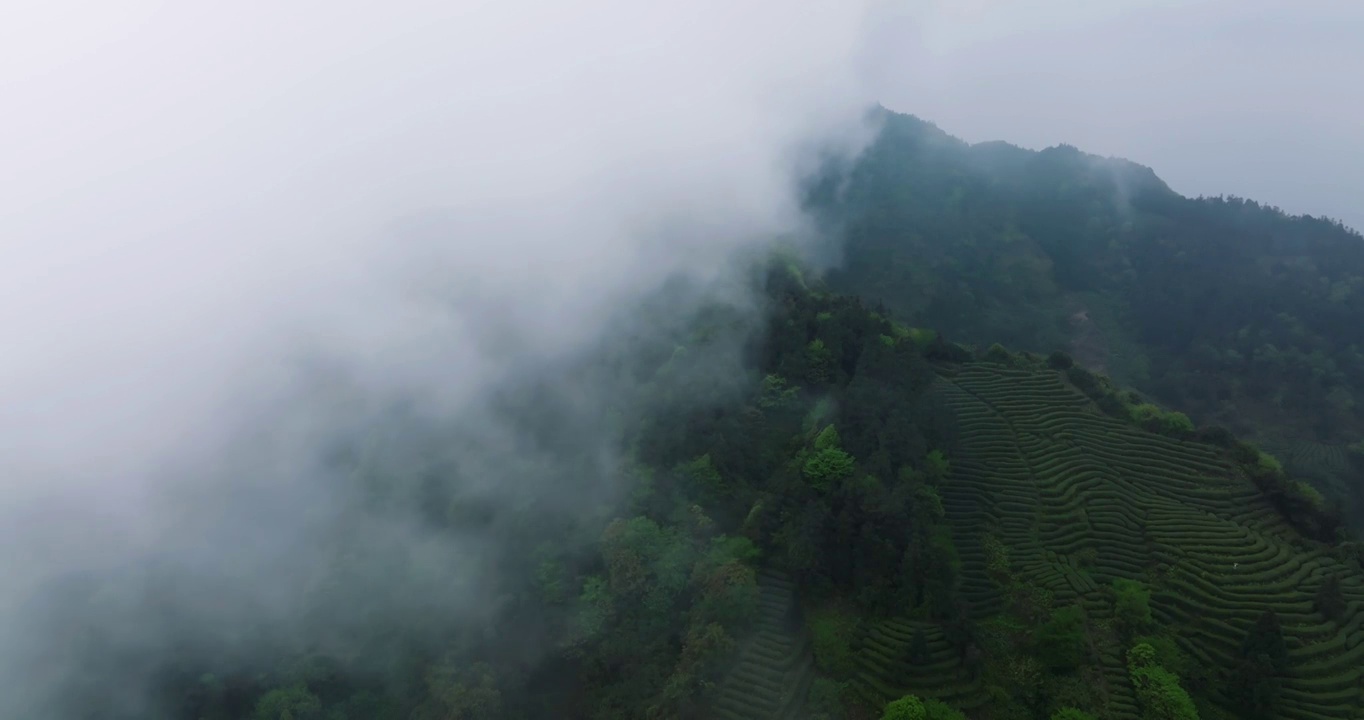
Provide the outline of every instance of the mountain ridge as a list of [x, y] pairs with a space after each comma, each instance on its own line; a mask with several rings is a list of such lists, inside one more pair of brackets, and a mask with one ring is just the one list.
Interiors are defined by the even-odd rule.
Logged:
[[1355, 228], [1341, 219], [1324, 214], [1296, 213], [1275, 205], [1256, 202], [1250, 198], [1231, 194], [1206, 195], [1202, 194], [1192, 195], [1178, 192], [1159, 176], [1154, 167], [1120, 155], [1103, 155], [1086, 151], [1074, 144], [1063, 142], [1038, 148], [1030, 148], [1002, 139], [967, 141], [953, 135], [935, 122], [912, 113], [895, 111], [877, 103], [871, 115], [874, 121], [884, 123], [892, 119], [898, 123], [918, 124], [920, 131], [937, 136], [939, 142], [968, 149], [986, 157], [994, 157], [995, 161], [1018, 166], [1032, 156], [1050, 153], [1060, 156], [1083, 160], [1095, 166], [1108, 166], [1109, 171], [1126, 173], [1133, 180], [1187, 200], [1207, 200], [1219, 198], [1251, 202], [1292, 219], [1314, 220], [1341, 227], [1364, 242], [1364, 229]]
[[[1298, 215], [1237, 197], [1186, 197], [1170, 189], [1151, 168], [1127, 160], [1094, 156], [1067, 144], [1032, 151], [999, 141], [966, 144], [926, 120], [881, 109], [882, 132], [858, 160], [813, 189], [808, 203], [827, 231], [840, 239], [844, 262], [828, 273], [831, 288], [878, 302], [911, 325], [938, 329], [963, 342], [1042, 352], [1088, 344], [1093, 352], [1076, 351], [1082, 362], [1097, 362], [1121, 384], [1133, 386], [1203, 421], [1224, 425], [1275, 447], [1311, 441], [1341, 448], [1364, 439], [1364, 312], [1364, 236], [1337, 221]], [[1337, 470], [1303, 466], [1337, 497], [1357, 483]], [[1351, 499], [1364, 515], [1364, 499]]]

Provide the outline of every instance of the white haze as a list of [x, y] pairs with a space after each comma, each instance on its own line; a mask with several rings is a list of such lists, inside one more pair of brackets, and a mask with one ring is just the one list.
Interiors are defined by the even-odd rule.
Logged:
[[[317, 443], [358, 415], [400, 398], [418, 398], [429, 417], [473, 421], [484, 394], [526, 365], [574, 355], [608, 332], [608, 316], [676, 273], [712, 278], [735, 256], [802, 228], [793, 186], [815, 148], [855, 150], [864, 137], [867, 6], [846, 0], [722, 2], [548, 1], [455, 2], [109, 3], [48, 0], [9, 7], [0, 40], [0, 324], [8, 341], [0, 355], [0, 574], [0, 621], [15, 628], [33, 620], [16, 609], [39, 582], [73, 571], [110, 569], [178, 543], [205, 553], [203, 572], [226, 567], [259, 587], [236, 588], [230, 602], [277, 608], [270, 580], [287, 571], [299, 537], [278, 527], [293, 511], [327, 514], [330, 500], [294, 476], [316, 472]], [[303, 403], [319, 362], [360, 389], [358, 404], [337, 411]], [[237, 484], [264, 490], [278, 505], [256, 516], [212, 517], [243, 508], [224, 500]], [[246, 429], [269, 438], [269, 457], [254, 457], [242, 473], [227, 472]], [[492, 467], [486, 483], [513, 482]]]

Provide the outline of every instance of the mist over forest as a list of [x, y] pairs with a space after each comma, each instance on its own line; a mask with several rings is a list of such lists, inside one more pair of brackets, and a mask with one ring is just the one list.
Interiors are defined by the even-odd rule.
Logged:
[[180, 7], [146, 1], [115, 9], [66, 3], [27, 8], [7, 48], [0, 245], [0, 325], [12, 331], [0, 368], [0, 717], [70, 720], [488, 720], [504, 718], [1026, 719], [1346, 718], [1364, 712], [1364, 545], [1364, 238], [1346, 223], [1231, 195], [1186, 197], [1148, 166], [1064, 144], [1033, 150], [1000, 141], [967, 143], [905, 107], [884, 105], [901, 27], [938, 28], [943, 8], [881, 2], [581, 4], [295, 3], [282, 7]]

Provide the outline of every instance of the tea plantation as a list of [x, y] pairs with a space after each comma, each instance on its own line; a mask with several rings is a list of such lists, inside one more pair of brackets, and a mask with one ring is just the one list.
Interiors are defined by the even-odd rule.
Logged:
[[[1185, 681], [1203, 695], [1204, 716], [1239, 717], [1237, 698], [1230, 697], [1248, 633], [1268, 610], [1280, 621], [1287, 652], [1270, 717], [1318, 720], [1364, 717], [1364, 577], [1343, 552], [1302, 538], [1220, 446], [1159, 435], [1103, 413], [1058, 370], [979, 361], [936, 364], [938, 377], [931, 390], [953, 410], [961, 429], [949, 476], [938, 487], [960, 560], [961, 588], [988, 659], [973, 664], [944, 639], [943, 625], [908, 616], [862, 622], [853, 645], [857, 668], [848, 690], [872, 709], [907, 694], [940, 699], [974, 717], [1000, 717], [988, 704], [1005, 693], [1011, 668], [1006, 638], [1028, 634], [1011, 617], [1022, 610], [1042, 617], [1067, 606], [1081, 609], [1088, 640], [1076, 677], [1087, 687], [1080, 697], [1098, 717], [1120, 720], [1165, 716], [1145, 714], [1124, 659], [1129, 641], [1115, 620], [1115, 581], [1136, 581], [1148, 588], [1151, 625], [1143, 630], [1171, 638], [1194, 671]], [[1337, 578], [1345, 609], [1329, 620], [1315, 606], [1326, 579]], [[913, 652], [916, 632], [923, 647]]]

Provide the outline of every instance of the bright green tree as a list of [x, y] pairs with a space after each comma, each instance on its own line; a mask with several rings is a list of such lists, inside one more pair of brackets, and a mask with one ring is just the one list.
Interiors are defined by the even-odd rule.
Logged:
[[914, 695], [907, 695], [897, 700], [888, 703], [882, 716], [881, 720], [966, 720], [965, 715], [948, 705], [935, 699], [921, 699]]
[[1156, 650], [1150, 645], [1145, 643], [1134, 646], [1128, 653], [1129, 675], [1147, 720], [1198, 720], [1198, 713], [1190, 697], [1180, 685], [1177, 677], [1156, 662]]
[[917, 696], [907, 695], [887, 704], [881, 720], [926, 720], [926, 713], [923, 703]]
[[829, 489], [837, 482], [851, 476], [854, 469], [854, 458], [840, 447], [840, 439], [833, 425], [828, 425], [815, 439], [815, 451], [805, 462], [803, 472], [808, 481], [814, 486], [821, 489]]

